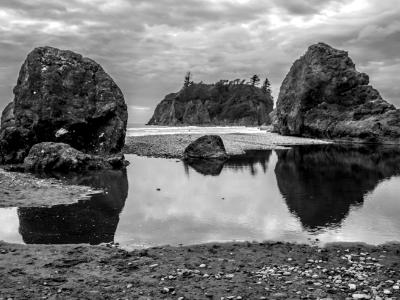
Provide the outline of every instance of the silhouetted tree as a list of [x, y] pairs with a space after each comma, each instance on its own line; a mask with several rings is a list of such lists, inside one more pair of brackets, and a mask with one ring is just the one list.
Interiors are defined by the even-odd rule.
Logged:
[[270, 86], [271, 86], [270, 82], [267, 77], [266, 79], [265, 77], [265, 80], [262, 87], [262, 90], [264, 93], [269, 95], [272, 96], [271, 94], [271, 90]]
[[185, 76], [184, 84], [184, 88], [186, 88], [191, 85], [193, 84], [193, 80], [192, 82], [191, 79], [192, 75], [190, 71], [188, 71]]
[[250, 82], [252, 86], [257, 86], [259, 84], [260, 80], [259, 76], [255, 74], [256, 75], [254, 75], [250, 78]]

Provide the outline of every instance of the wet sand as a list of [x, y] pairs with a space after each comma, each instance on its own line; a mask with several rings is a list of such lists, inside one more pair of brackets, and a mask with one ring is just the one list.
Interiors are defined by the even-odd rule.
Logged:
[[0, 207], [27, 207], [50, 206], [60, 204], [68, 204], [83, 200], [88, 199], [88, 195], [99, 191], [87, 186], [75, 185], [68, 185], [59, 180], [53, 179], [42, 179], [28, 173], [10, 172], [0, 168]]
[[[182, 158], [184, 150], [190, 143], [201, 136], [203, 134], [178, 134], [174, 135], [159, 135], [143, 136], [127, 137], [124, 150], [125, 154], [133, 154], [145, 156], [172, 158]], [[299, 145], [328, 144], [332, 142], [322, 140], [287, 136], [283, 136], [266, 130], [264, 134], [221, 134], [226, 150], [229, 155], [242, 154], [247, 150], [265, 150], [280, 149], [289, 146]]]
[[293, 244], [267, 242], [265, 243], [232, 243], [177, 247], [167, 246], [129, 252], [108, 246], [87, 246], [57, 245], [43, 246], [33, 245], [29, 246], [0, 243], [0, 299], [27, 299], [319, 299], [323, 298], [332, 299], [390, 299], [400, 298], [400, 266], [399, 262], [400, 244], [385, 245], [377, 247], [353, 244], [330, 245], [324, 248]]

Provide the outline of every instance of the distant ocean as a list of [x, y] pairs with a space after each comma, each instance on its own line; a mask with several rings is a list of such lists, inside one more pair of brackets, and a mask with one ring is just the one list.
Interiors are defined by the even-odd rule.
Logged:
[[225, 134], [229, 133], [252, 134], [261, 134], [265, 132], [256, 127], [234, 126], [214, 126], [210, 127], [194, 126], [180, 126], [176, 127], [164, 126], [160, 126], [148, 125], [136, 123], [129, 123], [128, 125], [127, 136], [137, 136], [156, 135], [179, 134]]

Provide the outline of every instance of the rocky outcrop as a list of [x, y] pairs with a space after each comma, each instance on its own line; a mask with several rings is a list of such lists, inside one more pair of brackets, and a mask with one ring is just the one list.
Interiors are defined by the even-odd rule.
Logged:
[[345, 51], [335, 49], [323, 43], [310, 46], [305, 54], [294, 63], [282, 84], [277, 102], [276, 110], [273, 116], [273, 123], [274, 131], [284, 135], [292, 135], [378, 143], [400, 143], [400, 112], [394, 106], [383, 100], [378, 91], [368, 84], [370, 79], [366, 74], [357, 72], [353, 62]]
[[191, 143], [187, 146], [184, 152], [184, 160], [207, 159], [215, 159], [224, 160], [228, 158], [223, 142], [220, 136], [214, 135], [206, 135], [197, 139]]
[[265, 124], [270, 124], [269, 114], [273, 108], [273, 101], [270, 95], [263, 92], [260, 88], [246, 84], [230, 84], [222, 81], [215, 84], [210, 84], [196, 83], [184, 88], [177, 93], [173, 93], [168, 95], [158, 104], [152, 117], [148, 123], [150, 125], [242, 125], [255, 126]]
[[127, 109], [122, 92], [111, 78], [102, 68], [99, 64], [74, 52], [61, 50], [50, 47], [41, 47], [33, 50], [27, 57], [21, 68], [17, 83], [14, 89], [14, 101], [7, 106], [2, 115], [0, 134], [0, 163], [19, 163], [23, 161], [32, 146], [41, 142], [54, 142], [65, 143], [80, 151], [90, 154], [107, 155], [120, 152], [124, 144], [127, 120]]
[[24, 166], [26, 170], [33, 171], [45, 170], [64, 171], [94, 170], [101, 169], [117, 169], [124, 166], [125, 162], [123, 154], [115, 154], [107, 157], [87, 154], [73, 148], [69, 145], [64, 143], [42, 142], [44, 143], [35, 144], [30, 150], [28, 155], [24, 160]]

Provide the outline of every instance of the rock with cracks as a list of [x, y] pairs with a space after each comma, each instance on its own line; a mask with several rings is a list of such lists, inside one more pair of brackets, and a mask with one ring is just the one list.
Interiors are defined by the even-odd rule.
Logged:
[[112, 155], [107, 157], [103, 156], [93, 155], [84, 153], [74, 148], [67, 144], [63, 143], [44, 142], [35, 145], [31, 148], [27, 157], [25, 158], [24, 163], [25, 168], [30, 171], [65, 171], [63, 172], [72, 171], [105, 169], [117, 169], [122, 168], [125, 164], [124, 156], [121, 154]]
[[71, 51], [65, 51], [50, 47], [41, 47], [33, 50], [27, 57], [21, 68], [17, 83], [14, 89], [15, 96], [13, 102], [6, 107], [2, 115], [0, 134], [0, 163], [21, 163], [28, 154], [33, 145], [43, 142], [52, 142], [65, 143], [82, 152], [99, 155], [108, 155], [120, 152], [124, 144], [127, 120], [127, 109], [122, 92], [113, 80], [98, 63]]
[[188, 145], [184, 152], [184, 159], [188, 161], [192, 160], [205, 159], [211, 159], [224, 160], [228, 158], [223, 142], [220, 136], [214, 135], [206, 135], [197, 139]]
[[347, 140], [359, 142], [386, 143], [400, 143], [400, 111], [384, 100], [376, 89], [369, 85], [369, 78], [367, 74], [358, 72], [353, 62], [346, 51], [338, 50], [322, 43], [311, 45], [305, 54], [294, 63], [281, 86], [276, 110], [272, 116], [274, 131], [284, 135], [290, 135]]

